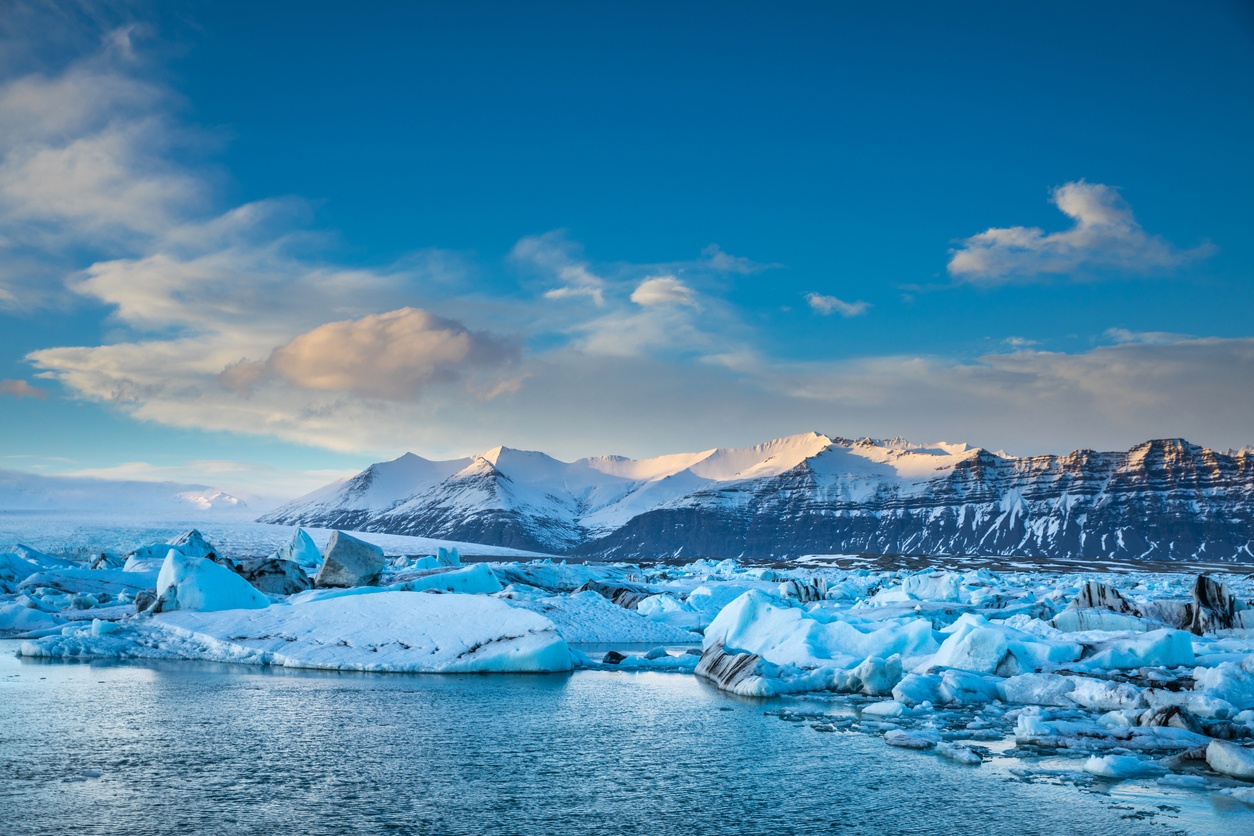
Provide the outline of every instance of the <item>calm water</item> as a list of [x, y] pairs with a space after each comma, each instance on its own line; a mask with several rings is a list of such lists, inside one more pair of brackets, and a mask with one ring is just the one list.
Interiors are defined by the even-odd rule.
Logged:
[[14, 641], [0, 641], [0, 830], [5, 834], [239, 832], [317, 834], [349, 831], [415, 833], [608, 833], [641, 834], [847, 832], [882, 833], [1156, 833], [1197, 830], [1232, 833], [1251, 819], [1223, 809], [1189, 810], [1138, 821], [1125, 800], [1058, 786], [1020, 783], [992, 765], [974, 769], [887, 747], [872, 736], [821, 733], [762, 713], [781, 704], [732, 699], [685, 675], [584, 672], [554, 676], [377, 676], [274, 672], [238, 667], [172, 663], [142, 666], [32, 663], [13, 658]]

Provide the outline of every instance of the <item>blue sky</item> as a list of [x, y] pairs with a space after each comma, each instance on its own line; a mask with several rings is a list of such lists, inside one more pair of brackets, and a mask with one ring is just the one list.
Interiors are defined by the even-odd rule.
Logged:
[[203, 481], [244, 494], [292, 494], [406, 449], [431, 457], [465, 455], [503, 443], [571, 457], [603, 453], [642, 455], [756, 442], [799, 431], [969, 442], [1018, 454], [1123, 448], [1150, 437], [1179, 436], [1223, 449], [1253, 443], [1254, 241], [1254, 14], [1246, 3], [999, 4], [507, 3], [239, 3], [85, 4], [67, 12], [5, 1], [0, 38], [0, 468]]

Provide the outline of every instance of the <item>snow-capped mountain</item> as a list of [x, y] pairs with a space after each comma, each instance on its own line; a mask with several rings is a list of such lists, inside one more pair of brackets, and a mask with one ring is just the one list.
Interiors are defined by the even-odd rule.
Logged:
[[1254, 452], [1219, 453], [1178, 439], [1150, 441], [1123, 452], [1078, 451], [1065, 456], [1014, 457], [960, 444], [914, 444], [903, 440], [841, 439], [810, 432], [740, 449], [718, 449], [639, 460], [606, 455], [565, 463], [541, 453], [499, 447], [476, 457], [433, 462], [408, 454], [326, 487], [267, 514], [260, 521], [437, 537], [586, 557], [641, 559], [672, 555], [769, 558], [816, 553], [986, 554], [1102, 558], [1254, 560]]
[[241, 499], [210, 486], [161, 482], [133, 481], [64, 476], [50, 476], [0, 469], [0, 512], [80, 512], [93, 511], [127, 513], [212, 513], [216, 515], [250, 515], [248, 507]]

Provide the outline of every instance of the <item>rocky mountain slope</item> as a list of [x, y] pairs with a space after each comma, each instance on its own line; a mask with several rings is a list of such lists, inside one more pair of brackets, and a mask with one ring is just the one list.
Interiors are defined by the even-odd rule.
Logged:
[[410, 454], [376, 465], [269, 513], [261, 521], [438, 537], [590, 558], [642, 559], [666, 556], [787, 557], [819, 553], [983, 554], [1128, 559], [1254, 561], [1254, 452], [1221, 453], [1177, 439], [1150, 441], [1123, 452], [1078, 451], [1068, 455], [1018, 458], [964, 445], [919, 445], [900, 440], [849, 440], [812, 433], [780, 439], [751, 448], [721, 449], [642, 460], [599, 456], [566, 464], [541, 453], [498, 448], [470, 458], [435, 462]]

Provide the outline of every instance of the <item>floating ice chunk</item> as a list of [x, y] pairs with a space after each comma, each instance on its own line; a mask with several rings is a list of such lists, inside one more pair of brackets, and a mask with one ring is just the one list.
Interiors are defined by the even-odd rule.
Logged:
[[320, 669], [386, 672], [541, 672], [571, 670], [573, 660], [568, 646], [546, 619], [489, 597], [401, 592], [379, 592], [263, 609], [210, 612], [179, 611], [109, 625], [111, 632], [98, 631], [92, 626], [66, 626], [59, 635], [22, 643], [21, 655], [60, 658], [171, 658]]
[[441, 571], [415, 578], [401, 581], [387, 588], [401, 591], [438, 591], [469, 594], [492, 594], [500, 592], [503, 588], [493, 571], [486, 563], [476, 563], [466, 567], [448, 571]]
[[1217, 772], [1241, 779], [1254, 781], [1254, 749], [1246, 748], [1226, 741], [1214, 740], [1209, 743], [1206, 750], [1206, 763]]
[[1017, 718], [1014, 731], [1016, 741], [1027, 741], [1037, 738], [1057, 736], [1057, 730], [1040, 714], [1039, 709], [1024, 709]]
[[265, 608], [269, 606], [269, 599], [236, 573], [205, 558], [187, 556], [171, 547], [157, 579], [157, 613], [177, 610], [210, 611]]
[[1235, 787], [1231, 788], [1220, 789], [1218, 794], [1231, 798], [1245, 805], [1254, 806], [1254, 788]]
[[19, 591], [42, 589], [58, 590], [69, 595], [94, 595], [100, 600], [128, 597], [132, 598], [141, 591], [152, 588], [156, 584], [157, 572], [137, 573], [118, 570], [94, 570], [83, 568], [45, 570], [30, 576], [17, 586]]
[[954, 626], [953, 632], [941, 645], [932, 662], [936, 665], [983, 673], [991, 673], [997, 670], [1006, 656], [1009, 649], [1004, 632], [998, 629], [981, 625], [986, 622], [981, 616], [963, 616]]
[[572, 592], [597, 576], [591, 566], [579, 564], [556, 563], [549, 559], [520, 563], [514, 562], [502, 564], [497, 567], [498, 575], [503, 582], [513, 584], [519, 583], [553, 592]]
[[305, 569], [316, 569], [321, 565], [323, 558], [312, 538], [302, 529], [298, 528], [289, 541], [281, 546], [270, 556], [275, 559], [293, 561]]
[[887, 701], [873, 703], [862, 708], [862, 714], [879, 717], [896, 717], [901, 716], [907, 713], [908, 709], [902, 702], [895, 700], [889, 700]]
[[741, 595], [755, 587], [744, 584], [721, 583], [699, 585], [690, 593], [687, 599], [688, 605], [706, 617], [707, 621], [714, 618], [729, 604]]
[[50, 555], [23, 544], [17, 544], [12, 548], [11, 553], [43, 569], [62, 568], [80, 568], [81, 564], [71, 560]]
[[159, 571], [167, 555], [171, 549], [177, 549], [171, 544], [152, 544], [138, 548], [128, 554], [122, 571], [131, 572], [150, 573]]
[[984, 761], [978, 754], [968, 747], [959, 744], [941, 741], [936, 746], [937, 754], [947, 759], [963, 765], [979, 765]]
[[936, 741], [917, 735], [911, 734], [901, 730], [894, 729], [884, 733], [884, 741], [891, 746], [916, 750], [924, 750], [929, 749], [936, 745]]
[[1057, 629], [1067, 632], [1106, 631], [1147, 632], [1163, 627], [1161, 623], [1130, 614], [1115, 612], [1105, 609], [1078, 609], [1068, 608], [1053, 618], [1052, 623]]
[[1198, 668], [1194, 670], [1195, 690], [1205, 692], [1206, 695], [1223, 700], [1232, 705], [1238, 710], [1254, 709], [1254, 656], [1248, 656], [1239, 663], [1224, 662], [1214, 668]]
[[1158, 764], [1143, 760], [1134, 756], [1112, 755], [1100, 756], [1091, 756], [1084, 765], [1084, 771], [1097, 776], [1116, 779], [1122, 779], [1146, 777], [1158, 777], [1163, 775], [1168, 771]]
[[929, 571], [908, 575], [903, 579], [902, 590], [909, 598], [917, 600], [943, 602], [957, 602], [961, 601], [960, 580], [958, 575], [947, 571], [939, 572]]
[[1188, 775], [1168, 774], [1158, 779], [1157, 784], [1164, 786], [1185, 789], [1203, 789], [1210, 783], [1205, 777], [1197, 775]]
[[942, 671], [938, 694], [940, 704], [965, 704], [989, 702], [999, 697], [997, 685], [982, 676], [968, 671], [954, 669]]
[[807, 669], [851, 666], [873, 655], [883, 658], [899, 653], [903, 658], [924, 656], [934, 652], [937, 646], [928, 619], [916, 619], [858, 624], [840, 620], [825, 621], [825, 613], [810, 611], [758, 590], [751, 590], [738, 597], [721, 611], [705, 631], [705, 647], [721, 643], [731, 652], [745, 651], [756, 654], [772, 664]]
[[186, 556], [206, 558], [212, 560], [221, 554], [197, 529], [191, 529], [176, 537], [170, 545]]
[[439, 547], [436, 557], [439, 565], [447, 567], [460, 567], [462, 563], [458, 549], [455, 547], [451, 548]]
[[1077, 666], [1088, 670], [1107, 669], [1128, 669], [1149, 666], [1169, 667], [1192, 666], [1195, 662], [1192, 637], [1188, 632], [1171, 629], [1160, 629], [1135, 638], [1117, 639], [1102, 643], [1098, 652], [1079, 662]]
[[1235, 706], [1228, 702], [1205, 693], [1201, 693], [1185, 691], [1175, 692], [1164, 689], [1150, 689], [1145, 692], [1146, 698], [1150, 706], [1156, 708], [1163, 706], [1182, 706], [1195, 715], [1202, 718], [1225, 720], [1235, 716], [1238, 712]]
[[700, 639], [697, 635], [688, 631], [644, 618], [634, 611], [616, 605], [594, 592], [587, 591], [568, 596], [551, 596], [534, 601], [521, 599], [509, 600], [508, 604], [520, 609], [533, 611], [550, 620], [563, 638], [572, 643], [629, 643], [674, 644], [696, 643]]
[[1055, 674], [1041, 673], [1028, 673], [1007, 678], [996, 686], [1003, 700], [1008, 703], [1025, 705], [1064, 706], [1073, 704], [1068, 696], [1075, 688], [1075, 682], [1067, 677]]
[[10, 591], [15, 590], [17, 585], [28, 577], [41, 571], [41, 567], [13, 553], [0, 553], [0, 583], [6, 583], [10, 585]]
[[883, 696], [892, 693], [893, 688], [902, 678], [902, 668], [900, 655], [893, 655], [886, 659], [877, 657], [869, 657], [854, 669], [853, 674], [861, 684], [860, 691], [869, 696]]
[[1106, 710], [1144, 707], [1145, 703], [1141, 689], [1129, 683], [1107, 681], [1083, 677], [1072, 677], [1075, 688], [1066, 695], [1077, 704], [1089, 709]]
[[666, 654], [664, 650], [661, 656], [652, 656], [648, 654], [641, 656], [628, 656], [619, 662], [621, 669], [638, 670], [659, 670], [692, 673], [699, 663], [699, 657], [693, 654], [685, 653], [674, 655]]
[[153, 621], [192, 644], [204, 646], [193, 658], [337, 670], [420, 672], [542, 672], [571, 670], [571, 656], [566, 643], [546, 619], [489, 597], [401, 592], [381, 592], [258, 610], [209, 613], [178, 612], [157, 616]]
[[943, 702], [940, 693], [941, 679], [940, 675], [911, 673], [905, 676], [892, 690], [891, 695], [898, 701], [909, 707], [913, 707], [926, 702], [937, 704]]
[[15, 603], [0, 604], [0, 635], [20, 634], [55, 628], [66, 623], [64, 619], [49, 613]]
[[664, 617], [673, 613], [693, 613], [693, 608], [668, 593], [660, 593], [648, 597], [640, 601], [636, 609], [640, 615], [648, 617]]

